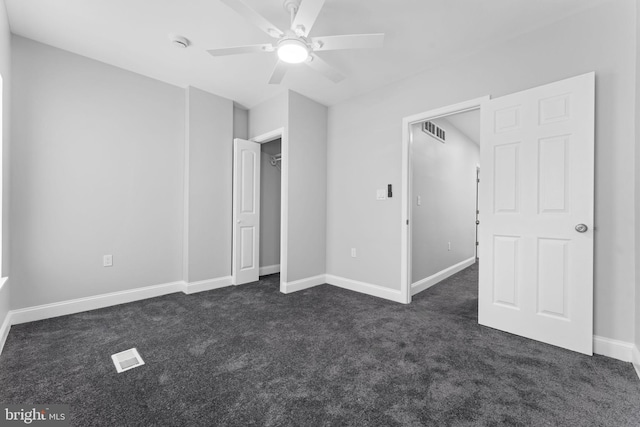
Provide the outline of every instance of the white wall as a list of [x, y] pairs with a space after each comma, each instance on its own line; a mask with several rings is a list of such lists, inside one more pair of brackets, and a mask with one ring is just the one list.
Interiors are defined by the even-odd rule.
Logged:
[[188, 268], [184, 278], [189, 282], [193, 282], [231, 276], [232, 220], [232, 190], [233, 104], [230, 100], [190, 87], [187, 91], [187, 113], [188, 175], [188, 233], [187, 237], [188, 257]]
[[[400, 195], [402, 117], [490, 94], [495, 97], [592, 71], [596, 71], [596, 200], [595, 277], [595, 334], [629, 342], [634, 338], [634, 266], [636, 254], [634, 246], [634, 129], [635, 85], [636, 13], [634, 0], [616, 0], [585, 11], [515, 39], [335, 106], [329, 109], [328, 164], [327, 273], [395, 289], [400, 289], [400, 236], [402, 219], [399, 196], [384, 204], [374, 201], [375, 188], [388, 183], [393, 184]], [[359, 247], [358, 258], [350, 258], [350, 247]]]
[[326, 247], [327, 143], [327, 107], [309, 99], [293, 91], [289, 91], [288, 126], [289, 146], [288, 153], [289, 157], [288, 216], [289, 225], [288, 242], [288, 282], [294, 281], [326, 273]]
[[[0, 72], [3, 84], [2, 91], [2, 139], [1, 143], [2, 157], [2, 235], [1, 248], [2, 266], [1, 277], [7, 277], [10, 273], [10, 249], [9, 245], [10, 239], [10, 145], [10, 117], [11, 81], [11, 34], [3, 0], [0, 4]], [[0, 327], [2, 324], [10, 308], [10, 284], [8, 280], [0, 289]]]
[[281, 140], [279, 139], [270, 142], [261, 144], [261, 148], [260, 211], [260, 258], [259, 263], [260, 267], [280, 265], [281, 215], [281, 171], [278, 167], [271, 165], [271, 156], [281, 153]]
[[233, 137], [235, 138], [248, 139], [248, 110], [233, 106]]
[[288, 114], [288, 93], [284, 93], [280, 95], [264, 102], [250, 109], [248, 114], [249, 120], [248, 119], [249, 138], [253, 138], [268, 133], [277, 129], [287, 127], [288, 121], [287, 112]]
[[[421, 131], [422, 124], [412, 125], [413, 137], [411, 145], [412, 177], [412, 270], [411, 283], [417, 282], [452, 266], [475, 256], [475, 238], [476, 228], [475, 221], [476, 199], [476, 168], [479, 163], [479, 147], [445, 119], [437, 119], [431, 121], [446, 131], [446, 142], [444, 143]], [[421, 205], [416, 204], [418, 195], [421, 199]]]
[[[15, 36], [12, 40], [13, 79], [12, 114], [11, 195], [12, 238], [11, 251], [12, 309], [182, 280], [183, 158], [185, 103], [183, 90], [115, 67]], [[113, 254], [113, 267], [106, 268], [101, 265], [103, 254]]]

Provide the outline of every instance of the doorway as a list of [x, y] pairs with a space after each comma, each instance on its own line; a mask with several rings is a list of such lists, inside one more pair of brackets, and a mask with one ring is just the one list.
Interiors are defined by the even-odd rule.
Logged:
[[281, 225], [281, 173], [282, 165], [281, 138], [261, 144], [260, 191], [260, 224], [259, 265], [259, 276], [263, 276], [280, 273], [280, 261], [281, 235], [280, 231]]
[[[402, 202], [401, 206], [403, 219], [401, 238], [401, 259], [403, 267], [401, 271], [401, 290], [405, 303], [410, 303], [413, 294], [421, 291], [447, 277], [447, 271], [433, 273], [418, 280], [417, 286], [411, 286], [417, 281], [412, 279], [413, 267], [412, 250], [413, 246], [412, 235], [413, 216], [414, 212], [413, 206], [418, 204], [417, 192], [414, 199], [413, 182], [413, 166], [411, 146], [414, 137], [423, 131], [423, 123], [440, 119], [460, 113], [480, 110], [482, 103], [490, 100], [488, 96], [429, 111], [412, 116], [403, 119], [402, 162]], [[428, 201], [420, 194], [420, 200], [421, 208]], [[445, 240], [447, 253], [450, 240]], [[475, 177], [475, 169], [471, 172]]]
[[[287, 135], [283, 127], [248, 140], [234, 139], [233, 223], [232, 260], [232, 284], [238, 285], [255, 282], [263, 275], [280, 273], [280, 289], [287, 280], [287, 216], [288, 200], [287, 196], [288, 168], [287, 158], [288, 142]], [[265, 196], [260, 196], [264, 190]], [[266, 214], [261, 212], [266, 208]]]
[[476, 263], [477, 219], [478, 165], [480, 161], [480, 112], [477, 108], [412, 124], [410, 146], [411, 176], [411, 245], [410, 249], [411, 263], [410, 279], [412, 296], [440, 282], [450, 276]]

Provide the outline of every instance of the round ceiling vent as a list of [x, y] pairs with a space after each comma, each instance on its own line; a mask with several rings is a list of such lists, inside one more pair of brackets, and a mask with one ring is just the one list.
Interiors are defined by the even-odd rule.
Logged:
[[190, 44], [189, 40], [186, 38], [182, 36], [176, 35], [171, 34], [169, 37], [173, 46], [179, 48], [183, 48], [181, 49], [187, 48]]

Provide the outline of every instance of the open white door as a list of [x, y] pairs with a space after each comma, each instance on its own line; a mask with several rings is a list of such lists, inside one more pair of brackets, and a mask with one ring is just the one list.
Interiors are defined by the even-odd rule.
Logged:
[[240, 139], [234, 139], [234, 165], [233, 188], [233, 245], [232, 270], [233, 284], [237, 285], [257, 281], [259, 277], [259, 256], [260, 194], [260, 144]]
[[591, 73], [487, 101], [481, 108], [481, 163], [483, 170], [481, 184], [479, 241], [482, 246], [479, 285], [479, 323], [494, 328], [586, 354], [592, 355], [593, 325], [593, 230], [594, 190], [594, 98], [595, 74]]

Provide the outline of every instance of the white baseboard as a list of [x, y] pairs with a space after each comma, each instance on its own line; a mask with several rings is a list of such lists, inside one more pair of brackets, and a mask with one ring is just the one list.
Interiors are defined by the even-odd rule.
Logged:
[[2, 324], [2, 326], [0, 326], [0, 354], [1, 354], [10, 330], [12, 322], [11, 321], [11, 312], [8, 312]]
[[597, 354], [602, 355], [626, 362], [631, 362], [634, 345], [631, 343], [594, 335], [593, 340], [593, 352]]
[[315, 276], [290, 282], [282, 282], [280, 285], [280, 292], [287, 294], [290, 293], [299, 291], [320, 285], [327, 283], [325, 274]]
[[14, 310], [8, 313], [0, 329], [0, 355], [9, 332], [11, 325], [19, 324], [83, 312], [156, 297], [178, 292], [189, 294], [231, 286], [231, 276], [189, 283], [181, 281], [104, 294], [37, 306]]
[[18, 324], [88, 311], [165, 295], [177, 292], [188, 294], [225, 287], [231, 285], [231, 276], [188, 283], [180, 281], [104, 294], [37, 306], [14, 310], [11, 311], [11, 324]]
[[20, 309], [11, 311], [11, 324], [17, 324], [57, 317], [121, 304], [156, 297], [176, 292], [183, 291], [184, 287], [183, 281], [169, 283], [110, 293], [65, 301]]
[[183, 287], [183, 292], [186, 294], [191, 294], [199, 292], [217, 289], [233, 285], [232, 284], [232, 278], [233, 277], [229, 276], [219, 278], [200, 281], [195, 282], [185, 283]]
[[332, 275], [326, 275], [326, 282], [331, 285], [345, 289], [385, 299], [401, 303], [406, 303], [403, 298], [400, 290], [391, 289], [377, 285], [367, 283]]
[[445, 269], [438, 272], [428, 277], [416, 282], [411, 285], [411, 294], [412, 296], [427, 289], [443, 280], [464, 269], [474, 264], [475, 262], [475, 256], [470, 258]]
[[632, 362], [636, 372], [640, 380], [640, 350], [638, 346], [634, 346], [632, 353]]
[[259, 267], [259, 276], [261, 276], [279, 273], [280, 271], [280, 264], [276, 264], [278, 265], [275, 265]]

